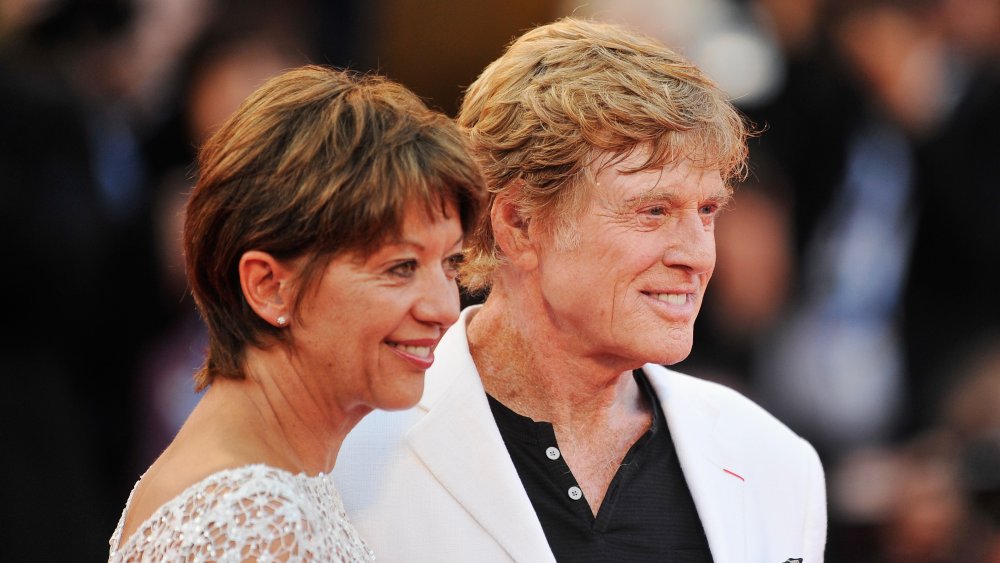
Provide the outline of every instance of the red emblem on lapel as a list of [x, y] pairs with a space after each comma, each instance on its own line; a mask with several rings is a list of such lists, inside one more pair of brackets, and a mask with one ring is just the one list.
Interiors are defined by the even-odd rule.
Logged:
[[744, 482], [746, 481], [744, 477], [728, 469], [723, 469], [724, 472], [737, 478]]

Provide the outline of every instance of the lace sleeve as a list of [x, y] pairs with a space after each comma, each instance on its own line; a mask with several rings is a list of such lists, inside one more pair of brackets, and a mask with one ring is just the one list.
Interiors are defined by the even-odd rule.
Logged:
[[232, 562], [250, 560], [261, 562], [334, 561], [368, 560], [370, 554], [345, 519], [337, 520], [344, 513], [335, 509], [339, 504], [339, 496], [316, 496], [315, 484], [296, 481], [297, 477], [260, 466], [256, 475], [236, 477], [230, 474], [218, 474], [193, 487], [159, 509], [155, 515], [141, 526], [112, 561], [160, 561], [167, 560]]

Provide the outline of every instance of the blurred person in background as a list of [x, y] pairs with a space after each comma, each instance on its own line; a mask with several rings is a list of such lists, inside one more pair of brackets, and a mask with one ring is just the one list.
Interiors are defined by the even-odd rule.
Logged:
[[953, 369], [983, 337], [1000, 332], [1000, 294], [995, 290], [1000, 282], [995, 265], [1000, 263], [1000, 186], [994, 162], [1000, 157], [1000, 0], [940, 0], [933, 3], [932, 24], [944, 43], [943, 70], [940, 80], [946, 101], [942, 115], [920, 139], [918, 192], [920, 207], [906, 298], [905, 322], [916, 427], [927, 423], [936, 411]]
[[654, 40], [621, 27], [568, 18], [524, 32], [468, 87], [459, 116], [485, 169], [491, 193], [491, 212], [478, 227], [463, 272], [463, 284], [472, 292], [488, 292], [484, 305], [468, 307], [443, 340], [418, 407], [368, 418], [347, 438], [336, 474], [351, 518], [386, 560], [649, 561], [752, 561], [822, 560], [826, 531], [824, 472], [812, 447], [746, 398], [728, 388], [665, 369], [690, 353], [694, 321], [715, 265], [715, 218], [730, 199], [730, 181], [742, 174], [747, 128], [726, 95], [695, 66]]
[[[795, 300], [770, 341], [756, 370], [765, 404], [774, 405], [776, 414], [815, 439], [820, 449], [833, 459], [856, 448], [885, 443], [897, 437], [908, 409], [906, 351], [902, 331], [903, 302], [913, 244], [917, 207], [917, 161], [914, 136], [936, 116], [940, 102], [933, 87], [940, 76], [939, 45], [927, 36], [926, 21], [918, 10], [866, 2], [842, 3], [833, 26], [834, 47], [849, 66], [842, 79], [850, 80], [862, 97], [843, 139], [843, 158], [825, 205], [805, 232]], [[799, 190], [809, 191], [810, 185], [800, 185]]]
[[129, 372], [143, 327], [140, 304], [151, 283], [141, 259], [131, 263], [125, 256], [138, 240], [133, 229], [140, 222], [141, 168], [128, 133], [113, 135], [121, 121], [107, 118], [110, 100], [119, 92], [120, 47], [134, 15], [127, 2], [38, 2], [12, 21], [6, 17], [17, 2], [3, 2], [3, 35], [0, 39], [0, 214], [0, 237], [11, 263], [1, 289], [12, 297], [8, 313], [19, 320], [17, 328], [3, 343], [0, 362], [10, 388], [0, 408], [4, 450], [9, 462], [3, 464], [3, 531], [0, 560], [37, 560], [41, 543], [55, 533], [61, 540], [45, 545], [46, 555], [54, 560], [96, 560], [106, 552], [100, 528], [113, 524], [116, 510], [112, 503], [129, 450]]
[[963, 357], [956, 370], [956, 375], [943, 406], [940, 424], [957, 443], [957, 461], [958, 485], [969, 514], [963, 538], [968, 561], [1000, 561], [1000, 330], [978, 340]]
[[186, 210], [184, 245], [189, 283], [209, 331], [209, 354], [194, 382], [205, 394], [173, 441], [136, 484], [110, 542], [110, 560], [289, 558], [330, 561], [369, 561], [373, 555], [344, 516], [330, 473], [346, 432], [374, 408], [399, 409], [414, 405], [423, 388], [423, 373], [433, 362], [436, 343], [458, 314], [457, 266], [461, 261], [464, 237], [476, 220], [484, 188], [483, 179], [457, 127], [445, 117], [429, 110], [413, 93], [388, 80], [317, 67], [304, 67], [278, 75], [259, 88], [203, 147], [199, 156], [200, 177]]
[[1000, 494], [998, 436], [1000, 432], [1000, 342], [994, 335], [970, 345], [962, 360], [954, 363], [942, 377], [948, 380], [932, 421], [915, 434], [895, 443], [859, 449], [844, 456], [831, 472], [831, 510], [845, 526], [832, 553], [841, 559], [853, 559], [863, 555], [867, 560], [901, 562], [995, 561], [999, 544], [997, 499]]
[[982, 435], [967, 445], [959, 460], [959, 475], [960, 488], [969, 507], [970, 517], [969, 526], [970, 534], [968, 546], [964, 551], [968, 554], [966, 560], [971, 561], [1000, 561], [1000, 427], [996, 427], [992, 433]]

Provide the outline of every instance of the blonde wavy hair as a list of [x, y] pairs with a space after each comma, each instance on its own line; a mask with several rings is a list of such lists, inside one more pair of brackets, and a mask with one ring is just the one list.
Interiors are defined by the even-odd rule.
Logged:
[[[525, 217], [551, 229], [558, 243], [573, 244], [572, 220], [584, 206], [596, 171], [593, 163], [600, 155], [615, 154], [614, 163], [640, 149], [648, 158], [630, 172], [658, 168], [686, 159], [703, 170], [719, 170], [727, 184], [745, 175], [749, 128], [724, 92], [694, 65], [653, 39], [615, 25], [568, 17], [530, 30], [512, 42], [500, 58], [490, 64], [467, 90], [458, 116], [459, 125], [467, 131], [487, 181], [490, 205], [501, 194], [515, 202]], [[504, 258], [493, 237], [490, 216], [486, 212], [472, 234], [462, 274], [462, 284], [472, 293], [486, 292]]]

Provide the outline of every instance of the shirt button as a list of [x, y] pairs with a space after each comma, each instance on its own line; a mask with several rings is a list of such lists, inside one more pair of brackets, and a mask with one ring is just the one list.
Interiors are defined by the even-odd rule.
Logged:
[[576, 486], [568, 488], [568, 496], [573, 500], [580, 500], [583, 496], [580, 488]]
[[556, 460], [560, 458], [560, 451], [555, 447], [548, 447], [545, 452], [547, 457], [551, 460]]

